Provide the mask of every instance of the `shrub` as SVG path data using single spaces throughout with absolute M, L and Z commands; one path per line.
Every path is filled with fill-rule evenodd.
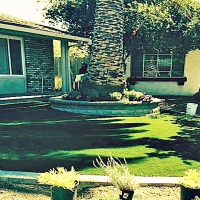
M 79 100 L 81 97 L 81 93 L 77 91 L 72 90 L 71 92 L 70 90 L 70 92 L 63 95 L 62 94 L 62 99 L 67 100 Z
M 185 174 L 180 180 L 180 184 L 187 188 L 198 189 L 200 189 L 200 171 L 198 171 L 195 169 L 189 169 L 189 170 L 185 172 Z
M 129 90 L 131 91 L 125 90 L 124 92 L 124 96 L 129 99 L 132 98 L 132 100 L 136 100 L 136 101 L 140 100 L 141 97 L 144 96 L 144 93 L 135 91 L 136 90 Z
M 131 97 L 135 98 L 135 92 L 136 94 L 135 90 L 129 90 L 131 91 L 125 90 L 124 91 L 124 96 L 127 98 Z
M 153 95 L 145 95 L 145 94 L 141 96 L 140 97 L 139 99 L 144 102 L 151 102 L 153 97 L 151 96 Z
M 74 191 L 74 190 L 79 183 L 79 175 L 72 166 L 71 169 L 71 171 L 67 171 L 65 168 L 61 167 L 57 167 L 56 169 L 52 169 L 48 172 L 42 173 L 41 172 L 37 178 L 38 182 L 41 184 L 46 184 L 48 185 L 60 187 L 68 189 L 72 191 Z
M 156 117 L 157 119 L 160 114 L 160 107 L 159 106 L 156 108 L 152 109 L 151 113 L 149 115 L 150 117 L 155 119 Z
M 116 101 L 120 101 L 122 98 L 122 94 L 119 92 L 112 92 L 114 93 L 110 93 L 111 100 Z
M 94 82 L 89 81 L 86 77 L 85 78 L 82 82 L 80 86 L 80 91 L 82 96 L 86 99 L 87 95 L 88 97 L 90 92 L 91 93 L 92 88 L 93 89 L 97 91 L 99 96 L 97 100 L 100 101 L 107 101 L 111 100 L 110 93 L 116 92 L 122 92 L 124 88 L 123 87 L 123 86 L 112 85 L 108 84 L 104 85 L 99 85 Z
M 124 158 L 124 164 L 117 158 L 113 158 L 111 155 L 108 159 L 107 163 L 104 163 L 100 156 L 99 155 L 93 163 L 95 167 L 97 167 L 96 164 L 108 175 L 111 181 L 111 183 L 119 189 L 122 190 L 128 190 L 133 191 L 137 188 L 138 188 L 140 184 L 138 180 L 136 180 L 132 174 L 131 174 L 126 162 Z
M 144 97 L 144 93 L 140 92 L 136 92 L 135 94 L 135 98 L 136 100 L 140 100 L 143 95 Z
M 86 97 L 86 100 L 89 101 L 97 101 L 99 97 L 99 96 L 98 92 L 94 89 L 90 90 L 92 91 L 88 91 L 88 93 Z

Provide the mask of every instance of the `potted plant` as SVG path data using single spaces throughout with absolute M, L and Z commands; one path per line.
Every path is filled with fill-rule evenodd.
M 93 163 L 95 167 L 99 167 L 109 176 L 111 183 L 119 189 L 121 190 L 120 199 L 121 200 L 132 200 L 134 193 L 135 189 L 139 187 L 140 184 L 138 180 L 131 174 L 129 169 L 127 166 L 126 160 L 124 158 L 124 165 L 118 158 L 114 158 L 111 156 L 109 157 L 106 163 L 104 162 L 100 156 L 99 155 Z
M 48 172 L 42 173 L 41 172 L 37 178 L 37 180 L 40 184 L 44 184 L 52 186 L 51 188 L 52 192 L 52 200 L 73 200 L 76 198 L 77 188 L 77 187 L 79 183 L 79 174 L 75 171 L 74 167 L 71 167 L 71 170 L 69 171 L 62 167 L 57 167 L 56 169 L 52 169 Z
M 200 171 L 198 171 L 195 169 L 188 169 L 190 170 L 186 171 L 184 176 L 180 179 L 181 193 L 181 200 L 188 200 L 195 199 L 195 197 L 200 197 Z

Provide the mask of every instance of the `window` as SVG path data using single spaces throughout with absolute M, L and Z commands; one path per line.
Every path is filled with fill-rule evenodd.
M 143 57 L 143 77 L 171 77 L 172 73 L 172 55 L 170 54 L 144 54 Z
M 21 46 L 21 39 L 7 36 L 9 37 L 0 37 L 0 75 L 23 75 L 22 55 Z
M 184 75 L 184 71 L 185 55 L 183 54 L 136 54 L 138 55 L 133 55 L 132 60 L 132 75 L 133 77 L 154 78 L 158 78 L 183 77 Z

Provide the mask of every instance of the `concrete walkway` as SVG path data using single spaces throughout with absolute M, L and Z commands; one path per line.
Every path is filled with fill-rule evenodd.
M 9 104 L 26 103 L 40 101 L 49 101 L 50 96 L 51 97 L 60 95 L 60 93 L 58 93 L 54 92 L 56 93 L 46 94 L 40 94 L 30 95 L 26 94 L 7 96 L 9 95 L 1 95 L 0 98 L 0 105 L 3 104 Z
M 37 184 L 37 180 L 36 180 L 39 173 L 29 172 L 10 171 L 6 171 L 0 170 L 0 182 L 12 183 L 31 184 Z M 157 186 L 179 186 L 179 181 L 180 177 L 142 177 L 136 176 L 136 178 L 140 181 L 140 185 L 143 186 L 148 186 L 152 185 Z M 111 185 L 111 183 L 108 176 L 90 175 L 81 175 L 80 178 L 80 184 L 83 185 Z

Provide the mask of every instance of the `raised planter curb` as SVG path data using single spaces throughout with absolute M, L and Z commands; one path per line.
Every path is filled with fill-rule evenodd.
M 64 111 L 72 113 L 81 114 L 91 115 L 102 116 L 143 116 L 147 114 L 150 114 L 151 111 L 158 106 L 158 102 L 149 103 L 147 102 L 132 102 L 124 103 L 126 102 L 108 101 L 101 101 L 93 102 L 85 101 L 81 101 L 63 100 L 60 95 L 59 97 L 53 97 L 49 98 L 50 103 L 52 108 L 57 110 Z
M 1 182 L 12 183 L 31 184 L 38 184 L 36 178 L 39 174 L 40 173 L 30 172 L 29 172 L 9 171 L 0 170 L 0 180 Z M 144 177 L 136 176 L 136 178 L 140 181 L 140 185 L 143 186 L 153 186 L 151 185 L 158 186 L 179 186 L 179 181 L 180 177 Z M 108 176 L 92 175 L 80 175 L 80 185 L 84 186 L 88 185 L 92 186 L 101 185 L 111 185 L 111 183 Z

